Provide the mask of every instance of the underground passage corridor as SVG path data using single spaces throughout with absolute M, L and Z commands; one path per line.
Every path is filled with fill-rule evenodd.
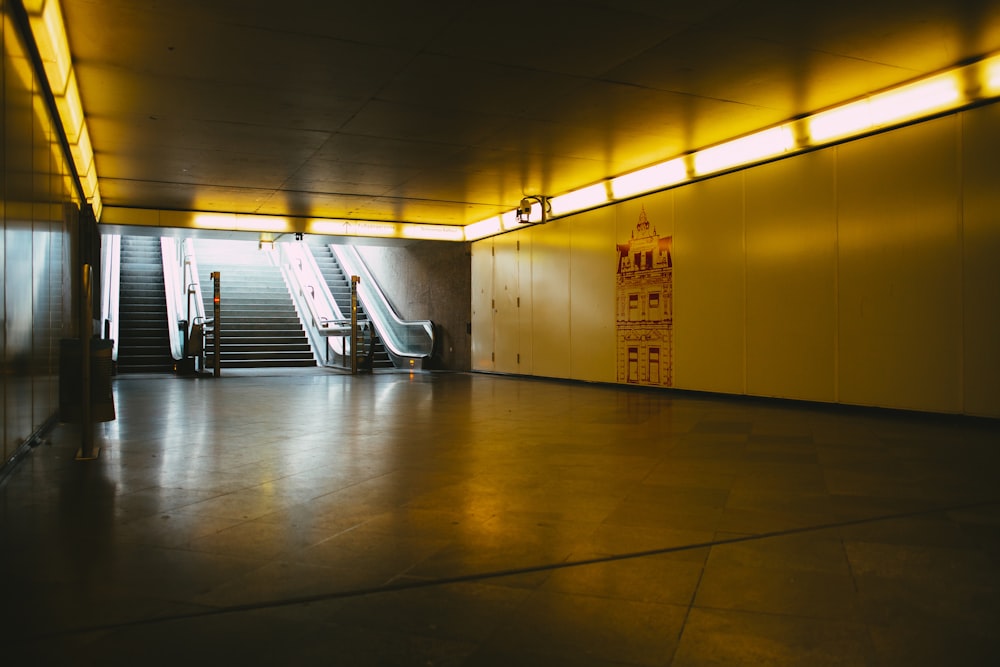
M 378 373 L 354 378 L 319 369 L 275 369 L 196 379 L 134 374 L 113 381 L 118 419 L 96 426 L 97 461 L 75 461 L 79 432 L 62 423 L 0 485 L 0 540 L 5 586 L 1 611 L 10 665 L 336 664 L 341 665 L 977 665 L 995 658 L 1000 620 L 1000 503 L 996 421 L 463 373 Z

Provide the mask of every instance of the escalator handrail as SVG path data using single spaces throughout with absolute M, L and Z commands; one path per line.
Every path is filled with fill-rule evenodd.
M 361 278 L 358 288 L 358 298 L 386 348 L 391 354 L 401 358 L 429 358 L 433 352 L 434 342 L 433 323 L 429 320 L 402 320 L 390 305 L 358 251 L 352 246 L 330 244 L 330 249 L 346 274 L 357 275 Z
M 183 270 L 182 260 L 178 261 L 180 253 L 175 239 L 168 237 L 161 237 L 160 240 L 164 286 L 166 297 L 168 328 L 169 342 L 171 355 L 174 360 L 180 360 L 184 357 L 183 341 L 180 335 L 179 322 L 182 318 L 183 308 L 180 302 L 183 291 L 182 280 L 180 275 Z
M 337 325 L 331 328 L 331 324 L 343 322 L 343 317 L 327 286 L 311 252 L 306 251 L 302 243 L 278 243 L 280 251 L 280 266 L 303 324 L 318 363 L 327 366 L 331 349 L 335 351 L 338 340 L 350 337 L 350 330 Z M 346 350 L 349 340 L 341 343 Z
M 107 323 L 107 337 L 112 343 L 112 360 L 117 362 L 118 350 L 120 295 L 120 258 L 121 238 L 120 234 L 111 234 L 104 237 L 105 242 L 102 243 L 101 273 L 101 285 L 102 289 L 101 304 L 101 319 L 103 323 Z M 105 326 L 102 324 L 102 332 Z
M 190 339 L 195 324 L 207 322 L 198 268 L 193 239 L 187 237 L 183 242 L 182 260 L 184 268 L 184 289 L 185 307 L 188 323 L 188 338 Z M 194 313 L 189 311 L 193 300 Z

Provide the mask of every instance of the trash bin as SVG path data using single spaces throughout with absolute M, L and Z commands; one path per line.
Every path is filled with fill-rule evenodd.
M 113 341 L 104 339 L 92 339 L 90 346 L 91 377 L 90 390 L 92 418 L 94 422 L 104 422 L 116 420 L 115 409 L 111 384 L 112 370 L 112 353 Z M 60 365 L 59 408 L 61 420 L 65 422 L 82 422 L 82 412 L 81 341 L 77 339 L 60 339 Z

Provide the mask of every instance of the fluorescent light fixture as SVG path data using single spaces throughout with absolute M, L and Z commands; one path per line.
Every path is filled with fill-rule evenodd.
M 292 229 L 288 219 L 283 217 L 261 216 L 253 215 L 235 214 L 235 225 L 234 229 L 240 231 L 258 231 L 282 233 L 292 231 Z
M 60 123 L 67 137 L 73 162 L 86 198 L 92 205 L 96 218 L 100 221 L 102 209 L 93 152 L 86 126 L 61 9 L 59 0 L 24 0 L 23 5 L 28 15 L 31 32 L 43 64 L 45 77 L 53 94 Z
M 697 174 L 702 175 L 776 156 L 795 148 L 795 138 L 791 126 L 783 125 L 732 140 L 700 151 L 694 155 L 694 167 Z
M 407 238 L 429 240 L 439 240 L 460 241 L 464 239 L 464 232 L 463 228 L 449 225 L 426 225 L 404 224 L 402 227 L 402 236 Z
M 89 168 L 86 173 L 80 173 L 79 175 L 84 193 L 88 200 L 92 198 L 97 190 L 98 186 L 98 182 L 95 168 L 92 161 Z
M 982 62 L 980 66 L 982 74 L 982 83 L 986 93 L 989 95 L 995 95 L 1000 93 L 1000 56 L 996 56 Z
M 86 126 L 82 126 L 80 135 L 76 143 L 71 146 L 71 150 L 76 164 L 82 166 L 85 170 L 89 171 L 92 167 L 94 155 L 88 132 Z
M 91 204 L 96 220 L 100 221 L 103 213 L 103 201 L 100 192 L 99 184 L 95 186 Z
M 81 133 L 84 122 L 84 115 L 76 81 L 75 73 L 71 71 L 64 95 L 55 95 L 55 102 L 69 143 L 73 144 L 77 142 Z
M 502 232 L 505 228 L 500 216 L 497 216 L 464 226 L 465 241 L 473 241 Z
M 873 123 L 878 126 L 906 119 L 952 106 L 960 101 L 962 95 L 956 71 L 873 96 L 870 98 L 870 111 Z
M 810 140 L 814 143 L 820 143 L 870 129 L 872 124 L 869 113 L 869 100 L 862 100 L 832 110 L 820 113 L 810 118 L 808 122 Z
M 196 213 L 193 218 L 192 224 L 197 227 L 211 229 L 220 229 L 231 230 L 236 228 L 236 214 L 231 214 Z
M 44 65 L 46 75 L 54 95 L 64 95 L 72 69 L 72 62 L 60 6 L 57 0 L 47 0 L 43 2 L 33 2 L 25 3 L 25 8 L 28 13 L 31 30 Z
M 816 115 L 808 119 L 809 137 L 814 144 L 845 137 L 955 106 L 963 98 L 956 71 L 881 93 Z
M 647 192 L 651 192 L 684 181 L 687 177 L 687 171 L 683 158 L 677 158 L 623 175 L 611 180 L 610 185 L 613 198 L 622 199 Z
M 327 220 L 313 219 L 308 221 L 307 225 L 310 233 L 333 235 L 345 235 L 347 232 L 347 222 L 338 220 Z
M 389 223 L 366 221 L 348 221 L 347 224 L 346 234 L 360 236 L 389 237 L 395 237 L 399 236 L 396 223 Z
M 551 215 L 562 215 L 598 206 L 608 202 L 608 196 L 606 184 L 602 182 L 551 198 L 549 202 L 551 209 Z M 531 210 L 534 212 L 534 205 Z
M 507 231 L 523 227 L 524 225 L 519 221 L 517 210 L 512 210 L 505 213 L 500 216 L 501 225 L 503 230 Z

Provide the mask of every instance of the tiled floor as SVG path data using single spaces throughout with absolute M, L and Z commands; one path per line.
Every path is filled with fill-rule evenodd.
M 319 371 L 197 379 L 119 377 L 115 382 L 118 420 L 98 426 L 99 460 L 73 461 L 80 435 L 62 424 L 0 486 L 0 659 L 4 664 L 185 665 L 217 664 L 446 665 L 806 665 L 993 665 L 1000 651 L 1000 423 L 466 374 L 388 374 L 353 378 Z

